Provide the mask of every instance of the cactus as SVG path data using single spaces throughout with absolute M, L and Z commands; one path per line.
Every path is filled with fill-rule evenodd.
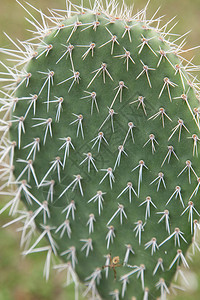
M 199 132 L 199 91 L 197 79 L 192 72 L 198 68 L 182 57 L 183 52 L 181 38 L 169 39 L 166 26 L 159 28 L 160 19 L 146 19 L 146 8 L 132 17 L 130 10 L 124 4 L 120 10 L 112 0 L 104 9 L 101 2 L 95 0 L 93 8 L 87 9 L 68 2 L 64 17 L 54 10 L 49 18 L 39 11 L 43 21 L 43 26 L 33 17 L 31 22 L 35 29 L 34 38 L 21 44 L 15 51 L 0 49 L 19 61 L 14 68 L 4 65 L 7 79 L 1 110 L 5 113 L 1 122 L 3 134 L 1 140 L 1 172 L 7 194 L 12 197 L 0 212 L 8 210 L 10 215 L 18 215 L 14 222 L 20 220 L 24 222 L 21 243 L 25 247 L 24 254 L 46 251 L 45 275 L 48 280 L 51 256 L 59 256 L 65 264 L 60 265 L 74 281 L 77 289 L 79 279 L 87 285 L 84 295 L 96 299 L 154 299 L 160 296 L 163 300 L 170 292 L 170 285 L 176 272 L 180 272 L 180 266 L 190 267 L 185 254 L 192 242 L 194 247 L 198 247 L 196 236 L 200 227 L 198 222 L 200 207 L 198 199 L 200 183 L 198 154 Z M 31 238 L 36 226 L 40 235 L 31 243 Z M 19 199 L 23 201 L 27 211 L 19 210 Z M 49 246 L 41 247 L 40 240 L 45 240 Z M 39 39 L 39 43 L 35 45 L 35 39 Z

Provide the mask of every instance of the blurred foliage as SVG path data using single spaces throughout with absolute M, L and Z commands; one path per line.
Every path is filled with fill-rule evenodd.
M 20 233 L 16 234 L 16 230 L 21 224 L 17 225 L 13 225 L 5 229 L 0 228 L 0 300 L 74 300 L 74 289 L 73 285 L 63 289 L 65 278 L 63 273 L 56 274 L 55 271 L 51 273 L 49 281 L 46 283 L 42 276 L 45 259 L 45 254 L 32 254 L 25 258 L 21 254 L 19 246 L 20 238 Z M 148 11 L 148 16 L 152 16 L 158 7 L 162 6 L 157 16 L 164 15 L 164 20 L 167 21 L 175 15 L 177 16 L 176 20 L 171 23 L 174 24 L 178 20 L 176 27 L 172 32 L 177 32 L 183 34 L 192 29 L 187 39 L 187 47 L 190 48 L 198 45 L 200 38 L 199 22 L 200 10 L 200 0 L 151 0 Z M 31 34 L 27 29 L 32 30 L 31 26 L 27 22 L 25 18 L 27 15 L 15 0 L 0 0 L 0 47 L 9 47 L 11 43 L 2 32 L 4 31 L 13 38 L 24 40 L 30 38 Z M 189 287 L 186 287 L 186 292 L 178 292 L 178 295 L 168 297 L 172 300 L 196 300 L 200 299 L 200 254 L 198 253 L 193 258 L 190 271 L 186 274 L 189 281 Z M 29 3 L 42 10 L 43 12 L 48 13 L 48 8 L 54 8 L 65 9 L 65 0 L 29 0 Z M 200 50 L 188 52 L 185 56 L 189 59 L 195 55 L 194 62 L 200 65 Z M 143 8 L 146 4 L 147 0 L 134 0 L 134 6 L 135 12 Z M 0 216 L 0 227 L 12 219 L 5 213 Z M 0 209 L 5 205 L 5 199 L 0 199 Z M 131 0 L 126 0 L 126 4 L 133 4 Z M 0 60 L 5 60 L 5 56 L 0 55 Z

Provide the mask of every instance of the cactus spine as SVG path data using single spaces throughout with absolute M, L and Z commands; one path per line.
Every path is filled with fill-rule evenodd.
M 19 214 L 24 221 L 22 244 L 26 245 L 24 255 L 37 251 L 47 251 L 48 266 L 51 254 L 60 256 L 65 263 L 67 271 L 77 283 L 77 277 L 87 285 L 84 296 L 107 299 L 154 299 L 159 295 L 163 300 L 170 292 L 169 287 L 175 273 L 181 264 L 187 268 L 186 252 L 191 242 L 196 243 L 200 205 L 198 199 L 200 182 L 198 153 L 199 133 L 198 83 L 192 73 L 197 67 L 182 57 L 182 48 L 168 38 L 165 27 L 159 28 L 159 20 L 146 19 L 146 8 L 132 17 L 125 6 L 119 12 L 113 1 L 104 9 L 101 2 L 95 1 L 93 8 L 86 9 L 67 2 L 68 6 L 64 17 L 53 11 L 51 19 L 40 12 L 45 21 L 43 27 L 33 18 L 33 22 L 39 42 L 34 51 L 32 40 L 23 44 L 26 50 L 22 58 L 21 52 L 16 68 L 5 66 L 9 78 L 1 108 L 6 113 L 1 121 L 4 133 L 1 142 L 1 162 L 7 185 L 10 189 L 11 200 L 1 211 L 8 209 L 11 215 Z M 31 244 L 28 238 L 36 225 L 41 233 Z M 19 198 L 24 202 L 28 212 L 18 212 Z M 47 239 L 49 246 L 40 248 L 40 240 Z M 46 25 L 50 19 L 54 24 L 50 27 Z M 9 161 L 3 161 L 9 153 Z M 46 279 L 50 268 L 46 268 Z

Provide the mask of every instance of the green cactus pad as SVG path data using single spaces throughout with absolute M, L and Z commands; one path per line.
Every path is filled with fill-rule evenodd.
M 198 150 L 199 118 L 197 91 L 193 76 L 187 71 L 193 66 L 185 66 L 181 54 L 181 49 L 167 37 L 166 32 L 158 29 L 157 23 L 145 19 L 145 10 L 132 17 L 128 17 L 125 13 L 117 18 L 106 10 L 93 8 L 75 12 L 44 32 L 38 32 L 43 38 L 31 59 L 18 74 L 20 78 L 9 94 L 13 101 L 10 131 L 10 141 L 7 146 L 10 157 L 9 165 L 14 171 L 17 187 L 17 198 L 21 194 L 21 199 L 30 213 L 25 224 L 25 236 L 34 221 L 40 232 L 39 238 L 32 242 L 26 250 L 26 255 L 37 250 L 40 240 L 44 237 L 50 244 L 49 251 L 58 256 L 71 267 L 71 272 L 75 271 L 79 279 L 87 285 L 84 295 L 95 299 L 99 294 L 102 299 L 154 299 L 159 296 L 163 299 L 170 292 L 169 287 L 175 273 L 182 263 L 187 269 L 186 251 L 196 236 L 200 207 L 198 199 L 200 187 Z M 15 195 L 8 206 L 12 215 L 18 212 L 18 201 Z

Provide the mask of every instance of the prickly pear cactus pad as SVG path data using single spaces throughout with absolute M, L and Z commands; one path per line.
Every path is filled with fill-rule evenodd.
M 77 288 L 79 280 L 87 285 L 83 295 L 95 299 L 146 299 L 165 298 L 170 292 L 170 285 L 176 272 L 181 277 L 180 265 L 189 268 L 189 262 L 186 253 L 191 243 L 198 248 L 196 237 L 199 229 L 200 204 L 199 199 L 200 178 L 198 153 L 199 141 L 199 86 L 193 71 L 197 70 L 196 66 L 182 57 L 184 38 L 178 37 L 173 41 L 166 26 L 160 26 L 160 19 L 146 19 L 146 8 L 133 16 L 125 5 L 118 10 L 115 2 L 108 3 L 105 9 L 98 0 L 89 10 L 67 2 L 67 10 L 62 13 L 57 10 L 51 12 L 51 18 L 39 11 L 43 21 L 41 25 L 32 15 L 33 38 L 24 42 L 14 50 L 1 49 L 17 62 L 15 68 L 4 65 L 6 81 L 4 88 L 1 110 L 4 114 L 1 124 L 2 135 L 0 148 L 1 176 L 7 189 L 4 193 L 11 196 L 9 201 L 0 212 L 8 210 L 10 215 L 17 215 L 13 222 L 22 220 L 24 224 L 21 243 L 25 248 L 23 254 L 46 251 L 47 255 L 44 272 L 48 280 L 51 259 L 53 255 L 59 256 L 64 263 L 55 268 L 64 268 Z M 22 212 L 18 206 L 21 198 L 27 210 Z M 36 227 L 39 231 L 38 237 L 31 240 Z M 46 241 L 47 246 L 41 247 L 41 240 Z

